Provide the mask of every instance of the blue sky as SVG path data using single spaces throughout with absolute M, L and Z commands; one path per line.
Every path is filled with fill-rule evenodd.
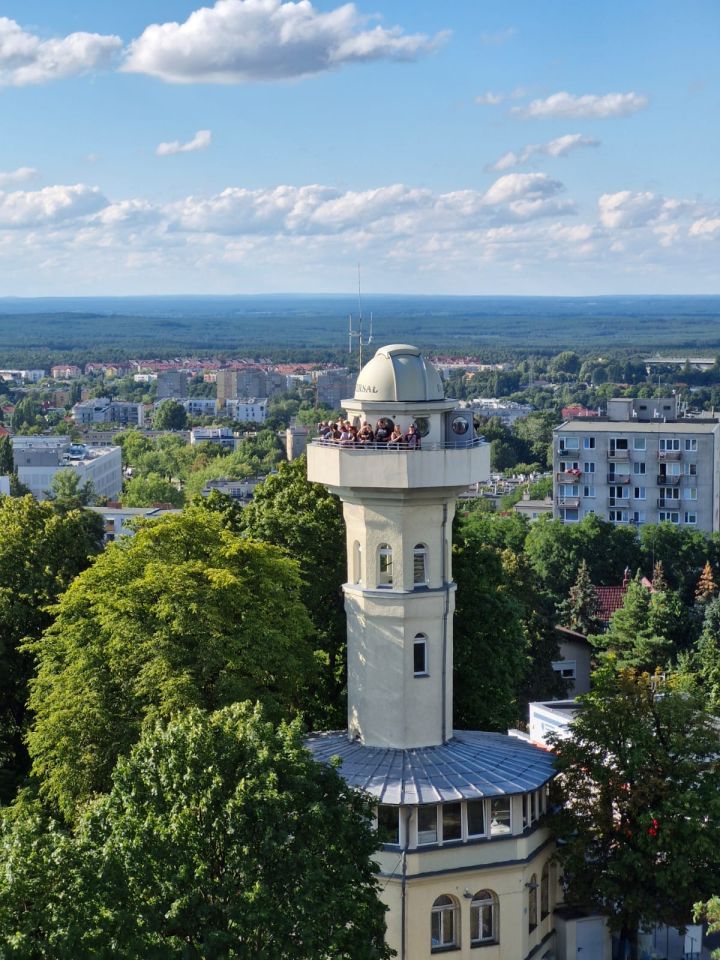
M 453 0 L 445 5 L 392 0 L 341 5 L 330 1 L 224 0 L 203 7 L 188 0 L 65 0 L 6 0 L 0 21 L 0 101 L 4 134 L 0 151 L 0 295 L 280 292 L 335 292 L 351 290 L 359 261 L 368 292 L 505 294 L 719 293 L 720 238 L 720 7 L 715 0 L 580 3 L 560 0 Z

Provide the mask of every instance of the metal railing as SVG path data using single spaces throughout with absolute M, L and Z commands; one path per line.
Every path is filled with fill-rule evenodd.
M 629 450 L 609 449 L 607 455 L 608 460 L 628 461 L 630 458 Z
M 676 486 L 680 485 L 681 479 L 681 475 L 665 475 L 661 474 L 657 476 L 657 482 L 658 486 Z
M 668 461 L 677 461 L 681 460 L 682 456 L 681 451 L 664 451 L 660 450 L 662 451 L 658 451 L 658 459 Z
M 569 484 L 577 482 L 582 475 L 582 471 L 578 470 L 562 471 L 556 473 L 556 479 L 558 483 L 562 483 Z
M 559 507 L 574 508 L 574 509 L 579 508 L 581 502 L 579 497 L 557 497 L 557 504 Z
M 659 508 L 669 509 L 673 509 L 678 510 L 680 506 L 680 500 L 678 499 L 658 498 L 657 503 Z
M 476 437 L 466 440 L 460 439 L 441 443 L 428 443 L 423 441 L 417 447 L 410 447 L 406 441 L 390 442 L 362 442 L 327 440 L 320 438 L 315 438 L 311 441 L 311 445 L 329 448 L 337 448 L 350 452 L 378 451 L 387 452 L 418 452 L 438 450 L 451 450 L 475 448 L 486 444 L 484 437 Z
M 608 484 L 620 484 L 622 485 L 629 484 L 631 479 L 629 474 L 607 474 L 607 480 Z

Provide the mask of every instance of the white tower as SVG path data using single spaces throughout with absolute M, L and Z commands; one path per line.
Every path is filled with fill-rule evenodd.
M 383 444 L 352 447 L 335 444 L 313 445 L 308 450 L 308 478 L 322 483 L 342 499 L 347 532 L 348 578 L 344 587 L 348 635 L 348 735 L 366 745 L 399 748 L 440 745 L 452 737 L 452 623 L 455 587 L 451 571 L 451 533 L 456 495 L 489 474 L 489 446 L 474 435 L 472 415 L 445 399 L 440 376 L 414 346 L 393 345 L 381 348 L 361 372 L 353 399 L 343 402 L 349 418 L 373 426 L 384 420 L 399 425 L 404 433 L 412 423 L 421 435 L 421 451 Z

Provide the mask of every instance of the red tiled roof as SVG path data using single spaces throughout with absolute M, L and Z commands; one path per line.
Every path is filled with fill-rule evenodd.
M 613 614 L 623 606 L 625 596 L 630 582 L 626 582 L 619 586 L 596 586 L 595 590 L 597 597 L 597 614 L 598 619 L 604 622 L 609 622 Z M 642 585 L 652 593 L 655 592 L 650 580 L 643 576 L 640 581 Z

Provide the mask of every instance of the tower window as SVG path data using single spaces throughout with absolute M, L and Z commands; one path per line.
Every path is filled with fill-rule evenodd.
M 360 583 L 362 578 L 362 547 L 357 539 L 353 544 L 353 550 L 352 561 L 353 565 L 352 576 L 352 582 L 356 584 Z
M 423 634 L 417 634 L 414 639 L 413 648 L 413 658 L 414 676 L 428 676 L 428 666 L 427 637 Z
M 529 932 L 532 932 L 537 926 L 537 905 L 538 897 L 537 892 L 538 888 L 537 877 L 534 873 L 526 885 L 528 890 L 528 924 Z
M 378 586 L 383 587 L 391 587 L 393 583 L 393 567 L 392 548 L 387 544 L 381 544 L 378 553 L 379 562 L 378 571 Z
M 490 834 L 494 835 L 511 834 L 511 806 L 509 797 L 499 797 L 491 799 L 491 808 L 490 813 L 491 817 L 490 830 Z
M 498 913 L 496 896 L 491 890 L 482 890 L 475 894 L 471 903 L 471 945 L 498 942 Z
M 540 904 L 541 920 L 548 916 L 549 912 L 549 862 L 546 862 L 543 867 L 541 875 L 540 900 Z
M 435 805 L 419 806 L 417 812 L 417 821 L 418 845 L 437 843 L 438 835 L 438 817 L 437 808 Z
M 378 831 L 382 843 L 399 845 L 399 808 L 393 806 L 381 805 L 377 808 Z
M 427 572 L 427 547 L 423 544 L 418 544 L 414 547 L 413 562 L 413 581 L 415 586 L 425 585 L 428 579 Z

